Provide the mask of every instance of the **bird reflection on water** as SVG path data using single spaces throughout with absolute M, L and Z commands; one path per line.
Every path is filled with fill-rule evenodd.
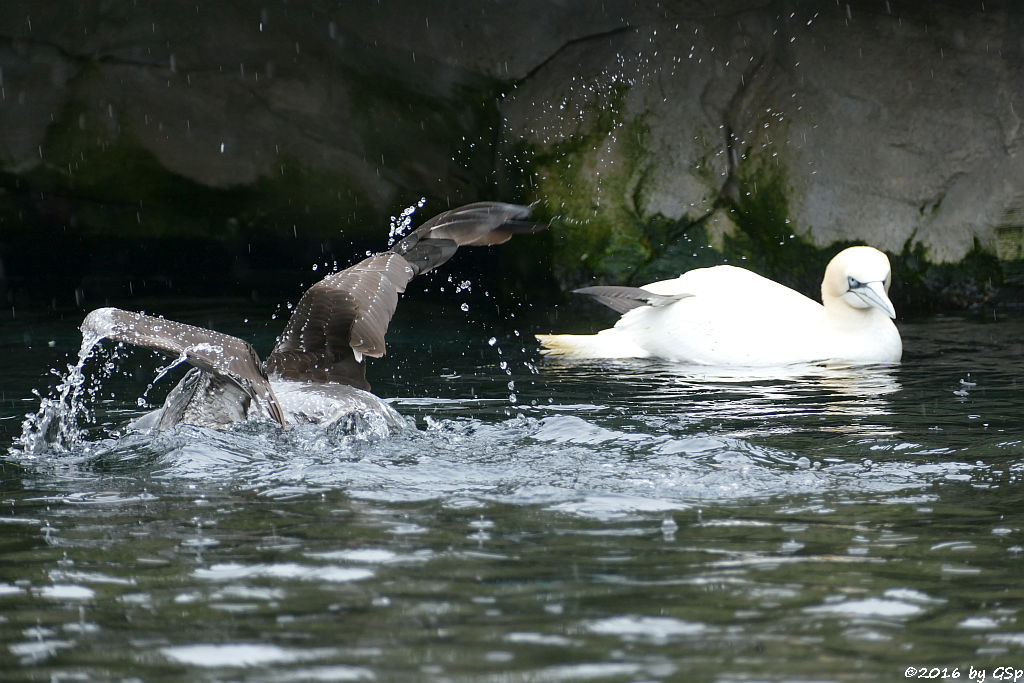
M 798 364 L 764 367 L 719 367 L 634 359 L 582 363 L 548 359 L 542 367 L 545 378 L 559 382 L 579 382 L 581 375 L 594 374 L 625 393 L 644 396 L 636 411 L 642 414 L 656 414 L 686 406 L 689 418 L 696 421 L 720 418 L 740 422 L 778 417 L 845 416 L 852 419 L 880 418 L 891 414 L 893 408 L 887 397 L 901 390 L 898 364 Z M 843 430 L 842 425 L 832 424 L 823 428 Z

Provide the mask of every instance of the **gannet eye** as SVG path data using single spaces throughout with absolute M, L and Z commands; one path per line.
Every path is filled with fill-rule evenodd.
M 851 290 L 859 288 L 863 286 L 863 283 L 852 277 L 848 277 L 848 288 Z

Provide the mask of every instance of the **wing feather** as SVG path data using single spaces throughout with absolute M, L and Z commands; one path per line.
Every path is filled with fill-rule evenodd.
M 338 382 L 369 390 L 365 377 L 364 356 L 380 357 L 386 352 L 385 333 L 397 306 L 398 297 L 415 273 L 406 260 L 397 254 L 386 252 L 370 257 L 350 268 L 328 276 L 307 290 L 297 305 L 267 362 L 267 371 L 287 379 L 321 382 Z
M 111 339 L 155 350 L 170 356 L 182 358 L 191 365 L 230 381 L 264 406 L 272 417 L 281 424 L 285 424 L 283 412 L 254 349 L 249 343 L 236 337 L 200 327 L 139 313 L 113 308 L 101 308 L 88 313 L 81 326 L 82 334 Z
M 328 276 L 313 286 L 302 296 L 266 364 L 268 373 L 288 379 L 318 382 L 339 382 L 369 390 L 365 375 L 365 356 L 380 357 L 386 353 L 385 334 L 397 306 L 398 298 L 413 277 L 428 272 L 447 261 L 460 246 L 480 246 L 503 243 L 516 234 L 535 232 L 544 229 L 546 225 L 527 222 L 530 207 L 494 202 L 479 202 L 441 213 L 396 243 L 390 251 L 374 255 L 342 271 Z

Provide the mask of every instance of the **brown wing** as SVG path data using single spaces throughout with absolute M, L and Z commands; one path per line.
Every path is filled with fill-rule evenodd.
M 83 335 L 92 335 L 149 348 L 171 356 L 182 358 L 191 365 L 229 380 L 262 404 L 273 418 L 281 424 L 285 424 L 283 412 L 270 385 L 259 358 L 252 346 L 242 339 L 204 328 L 116 308 L 101 308 L 88 313 L 81 326 Z
M 414 276 L 427 272 L 448 260 L 460 246 L 479 246 L 504 243 L 515 234 L 540 231 L 547 226 L 523 221 L 530 213 L 529 207 L 492 202 L 482 202 L 461 207 L 438 215 L 397 243 L 390 251 L 372 256 L 345 270 L 327 277 L 312 287 L 302 296 L 266 364 L 267 372 L 288 379 L 321 382 L 338 382 L 369 390 L 365 375 L 364 356 L 381 357 L 385 352 L 385 334 L 397 305 L 398 296 Z
M 370 257 L 347 269 L 328 276 L 307 290 L 298 303 L 266 364 L 269 373 L 288 379 L 321 382 L 338 382 L 369 390 L 362 356 L 381 357 L 385 352 L 384 334 L 397 306 L 398 296 L 415 273 L 404 258 L 390 251 Z
M 478 202 L 440 213 L 394 245 L 392 251 L 404 256 L 416 270 L 417 275 L 427 272 L 446 262 L 460 246 L 486 246 L 502 244 L 516 234 L 532 233 L 545 229 L 546 225 L 523 220 L 530 215 L 531 209 L 527 206 L 494 202 Z

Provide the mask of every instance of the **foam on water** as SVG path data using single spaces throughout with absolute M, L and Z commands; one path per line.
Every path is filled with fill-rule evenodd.
M 550 409 L 524 409 L 514 417 L 494 421 L 463 417 L 437 419 L 429 414 L 432 408 L 458 415 L 453 400 L 410 400 L 423 415 L 419 429 L 408 424 L 386 436 L 374 430 L 334 431 L 310 425 L 285 429 L 261 422 L 244 422 L 224 431 L 183 425 L 157 434 L 137 434 L 90 443 L 90 457 L 97 466 L 148 474 L 162 481 L 202 481 L 206 486 L 224 484 L 256 492 L 262 496 L 284 499 L 342 489 L 352 498 L 388 503 L 435 500 L 456 505 L 499 503 L 544 507 L 560 513 L 605 520 L 678 512 L 702 504 L 843 491 L 900 495 L 919 492 L 936 480 L 982 479 L 991 472 L 987 465 L 928 457 L 926 446 L 913 444 L 872 461 L 823 456 L 813 459 L 748 438 L 711 431 L 676 432 L 647 425 L 645 416 L 621 417 L 603 407 L 608 416 L 587 418 Z
M 501 503 L 542 507 L 596 520 L 672 514 L 701 504 L 840 492 L 927 501 L 927 488 L 937 481 L 980 484 L 1020 475 L 1020 465 L 997 466 L 999 457 L 1019 452 L 1019 440 L 993 432 L 969 443 L 998 457 L 959 457 L 964 444 L 955 444 L 908 413 L 906 375 L 899 367 L 793 366 L 750 375 L 741 371 L 640 361 L 575 364 L 547 363 L 538 371 L 511 373 L 512 362 L 490 375 L 465 367 L 454 373 L 445 366 L 435 377 L 420 368 L 422 395 L 388 400 L 403 418 L 388 426 L 356 418 L 327 428 L 297 424 L 284 429 L 256 420 L 219 430 L 185 426 L 154 434 L 134 433 L 122 426 L 142 411 L 105 412 L 95 404 L 97 385 L 118 367 L 117 349 L 112 359 L 100 358 L 90 377 L 84 368 L 99 338 L 90 336 L 39 412 L 26 418 L 23 434 L 12 455 L 29 462 L 47 453 L 51 462 L 71 459 L 111 471 L 150 475 L 164 482 L 199 482 L 236 487 L 280 499 L 339 490 L 356 499 L 381 502 L 438 501 L 459 506 Z M 517 384 L 518 403 L 510 405 L 504 379 Z M 495 374 L 499 380 L 489 395 L 476 395 Z M 986 390 L 973 374 L 971 392 Z M 114 428 L 98 423 L 115 418 Z M 950 414 L 963 413 L 958 402 Z
M 273 664 L 287 664 L 327 658 L 336 652 L 332 649 L 307 650 L 269 646 L 264 643 L 218 643 L 216 644 L 199 644 L 163 647 L 160 651 L 167 659 L 175 663 L 207 668 L 224 667 L 263 667 Z M 339 677 L 333 680 L 366 680 L 360 670 L 352 667 L 352 678 Z

